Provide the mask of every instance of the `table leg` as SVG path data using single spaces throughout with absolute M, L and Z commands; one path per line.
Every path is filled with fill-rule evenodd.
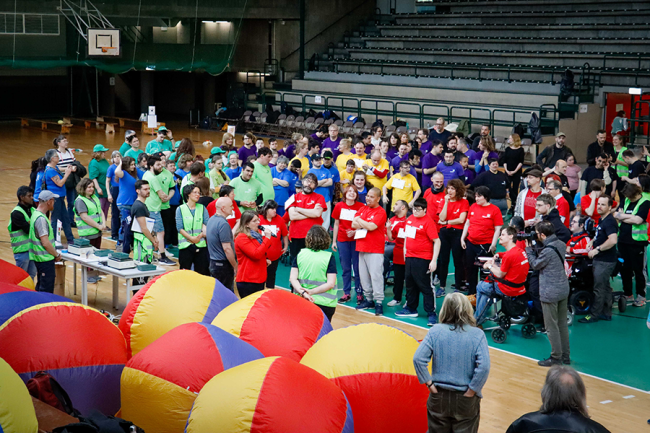
M 74 295 L 77 295 L 77 264 L 75 263 L 73 263 L 73 281 Z
M 113 275 L 112 280 L 113 278 L 113 307 L 114 309 L 118 309 L 119 295 L 119 291 L 118 293 L 119 287 L 119 279 L 117 276 Z
M 126 280 L 126 304 L 128 305 L 129 302 L 131 298 L 131 285 L 132 279 L 128 278 Z
M 82 271 L 81 273 L 82 285 L 81 303 L 84 305 L 88 305 L 88 298 L 87 277 L 87 270 L 86 266 L 80 266 Z

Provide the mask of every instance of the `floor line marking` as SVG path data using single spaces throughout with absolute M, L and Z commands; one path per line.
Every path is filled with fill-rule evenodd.
M 623 396 L 623 399 L 630 399 L 636 397 L 633 395 L 629 395 L 627 396 Z
M 604 400 L 606 401 L 601 401 L 600 404 L 608 404 L 614 402 L 611 400 Z

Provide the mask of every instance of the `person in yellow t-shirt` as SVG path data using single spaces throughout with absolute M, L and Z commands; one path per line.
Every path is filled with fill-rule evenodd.
M 362 164 L 366 162 L 368 156 L 365 152 L 365 147 L 364 142 L 360 141 L 355 144 L 355 151 L 356 153 L 354 157 L 356 159 L 361 160 Z M 361 163 L 357 163 L 357 167 L 361 168 Z
M 362 168 L 367 174 L 367 180 L 375 187 L 382 189 L 388 180 L 389 165 L 388 161 L 382 158 L 380 150 L 375 150 L 371 153 L 371 157 L 365 163 Z
M 310 168 L 309 160 L 306 156 L 308 152 L 308 138 L 302 138 L 297 142 L 296 146 L 296 150 L 297 154 L 292 160 L 298 160 L 302 163 L 301 170 L 301 174 L 300 178 L 302 179 L 308 172 Z
M 339 172 L 340 176 L 340 183 L 344 185 L 351 185 L 353 182 L 354 175 L 356 171 L 356 165 L 353 159 L 349 159 L 346 164 L 346 169 L 341 172 Z
M 382 190 L 384 203 L 388 203 L 389 200 L 387 194 L 387 189 L 393 189 L 391 208 L 393 208 L 396 202 L 400 200 L 406 201 L 412 209 L 414 201 L 421 195 L 421 189 L 415 177 L 410 174 L 411 164 L 407 161 L 402 161 L 400 164 L 400 169 L 399 173 L 394 175 L 384 186 Z
M 351 151 L 351 139 L 342 139 L 339 144 L 339 149 L 340 153 L 336 160 L 336 165 L 340 174 L 346 170 L 346 165 L 347 161 L 355 158 L 356 157 Z

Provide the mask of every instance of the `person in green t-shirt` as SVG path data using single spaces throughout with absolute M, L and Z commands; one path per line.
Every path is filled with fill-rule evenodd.
M 213 162 L 213 166 L 208 175 L 210 182 L 210 188 L 215 199 L 215 200 L 219 198 L 219 191 L 222 185 L 229 184 L 230 180 L 228 176 L 223 170 L 223 161 L 221 155 L 217 154 L 212 157 Z
M 168 158 L 171 153 L 173 149 L 173 140 L 172 131 L 163 126 L 158 129 L 156 138 L 148 143 L 145 149 L 145 152 L 150 155 L 152 155 L 159 152 L 163 152 Z
M 167 257 L 165 251 L 164 238 L 165 232 L 161 214 L 162 204 L 169 201 L 168 188 L 166 191 L 161 183 L 161 179 L 158 175 L 162 174 L 163 168 L 162 158 L 157 155 L 150 155 L 147 161 L 149 169 L 144 175 L 143 180 L 149 181 L 150 193 L 149 197 L 145 200 L 145 204 L 150 214 L 150 218 L 154 219 L 154 224 L 153 231 L 155 232 L 158 242 L 158 248 L 160 256 L 159 263 L 163 265 L 175 265 L 176 263 Z
M 127 138 L 127 143 L 130 145 L 130 149 L 125 152 L 124 157 L 132 157 L 136 161 L 138 160 L 138 156 L 145 152 L 140 149 L 140 143 L 138 137 L 134 135 Z
M 252 163 L 244 163 L 242 166 L 243 169 L 241 175 L 230 182 L 230 186 L 234 187 L 235 193 L 235 203 L 243 210 L 251 210 L 256 211 L 257 207 L 263 203 L 262 185 L 257 180 L 253 178 L 255 168 Z
M 168 194 L 168 200 L 162 202 L 161 209 L 161 217 L 163 222 L 165 235 L 165 245 L 176 245 L 178 241 L 178 236 L 175 221 L 175 213 L 176 209 L 171 207 L 171 203 L 175 195 L 175 186 L 174 175 L 167 168 L 163 168 L 160 174 L 157 174 L 162 190 Z M 174 168 L 173 161 L 165 161 L 163 157 L 163 166 Z M 176 237 L 175 241 L 172 237 Z
M 126 156 L 126 152 L 131 149 L 131 145 L 129 141 L 129 137 L 135 136 L 136 132 L 132 130 L 127 130 L 125 134 L 125 141 L 121 146 L 119 150 L 119 154 L 120 153 L 122 157 Z
M 106 182 L 106 175 L 110 164 L 105 157 L 105 152 L 109 150 L 101 144 L 98 144 L 94 146 L 91 160 L 88 167 L 88 173 L 89 177 L 94 183 L 96 193 L 99 198 L 102 212 L 106 218 L 108 211 L 110 203 L 108 200 L 108 192 L 105 188 Z
M 253 178 L 259 181 L 262 187 L 263 199 L 263 204 L 268 200 L 274 200 L 275 196 L 273 185 L 273 178 L 271 172 L 271 170 L 268 165 L 272 158 L 272 152 L 270 148 L 263 147 L 258 150 L 258 157 L 254 164 L 255 169 L 254 170 Z

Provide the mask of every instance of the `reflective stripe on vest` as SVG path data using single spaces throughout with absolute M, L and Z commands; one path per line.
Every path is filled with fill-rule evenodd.
M 303 288 L 308 289 L 312 289 L 321 285 L 327 282 L 327 269 L 332 253 L 325 251 L 314 251 L 310 249 L 303 248 L 297 256 L 298 272 L 298 280 Z M 315 304 L 330 307 L 336 307 L 337 303 L 337 295 L 338 289 L 335 287 L 326 292 L 319 294 L 312 295 Z
M 31 244 L 29 234 L 21 230 L 12 230 L 11 219 L 10 216 L 8 225 L 8 229 L 10 236 L 11 246 L 14 254 L 28 252 Z M 20 206 L 16 206 L 12 211 L 12 213 L 17 210 L 23 214 L 27 222 L 29 222 L 30 218 L 24 209 Z
M 181 214 L 183 221 L 183 229 L 191 236 L 197 236 L 202 233 L 203 221 L 203 215 L 204 209 L 203 205 L 197 203 L 195 209 L 194 216 L 186 203 L 180 206 Z M 179 250 L 189 247 L 191 244 L 179 231 L 178 236 L 178 246 Z M 207 245 L 204 237 L 199 243 L 195 244 L 199 248 L 205 247 Z
M 30 219 L 30 227 L 29 240 L 30 238 L 29 256 L 30 260 L 37 262 L 44 262 L 52 260 L 56 258 L 48 252 L 43 246 L 40 238 L 36 236 L 35 225 L 36 220 L 41 217 L 45 218 L 48 224 L 48 238 L 53 247 L 54 245 L 54 233 L 49 220 L 43 213 L 37 210 L 34 210 Z
M 87 214 L 92 220 L 101 225 L 102 220 L 101 217 L 101 206 L 97 196 L 94 195 L 89 199 L 83 196 L 79 196 L 77 200 L 81 199 L 85 204 L 88 210 Z M 75 216 L 75 222 L 77 226 L 79 236 L 81 237 L 94 235 L 100 232 L 100 230 L 87 224 L 78 214 L 75 206 L 74 212 Z
M 632 224 L 632 239 L 635 241 L 648 241 L 648 223 L 644 221 L 642 224 Z M 632 213 L 633 214 L 640 205 L 648 200 L 642 196 L 642 198 L 637 201 Z M 630 201 L 627 197 L 625 200 L 625 209 L 627 212 Z
M 134 232 L 134 260 L 142 262 L 153 263 L 153 256 L 154 252 L 153 243 L 145 236 L 142 233 Z
M 616 173 L 619 178 L 624 176 L 628 176 L 628 167 L 623 165 L 617 164 L 616 167 Z M 623 147 L 618 153 L 617 158 L 618 161 L 624 161 L 622 154 L 626 149 L 627 151 L 627 147 Z

